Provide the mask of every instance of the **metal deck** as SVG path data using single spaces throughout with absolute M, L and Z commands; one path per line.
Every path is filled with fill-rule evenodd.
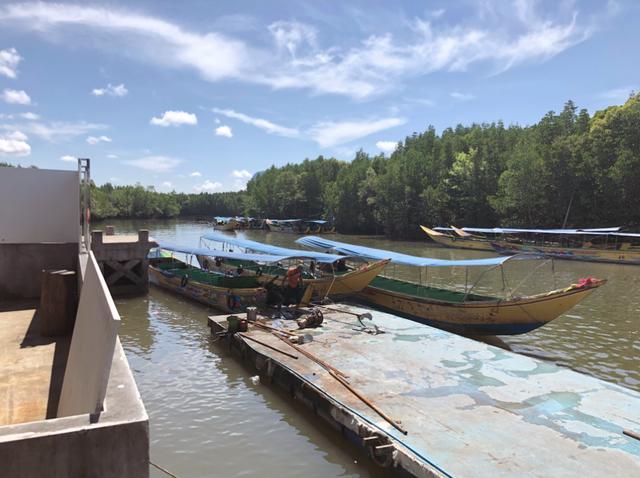
M 359 313 L 371 312 L 374 322 L 384 333 L 375 336 L 364 332 L 353 315 L 323 310 L 325 321 L 321 327 L 302 331 L 314 335 L 314 341 L 300 346 L 348 375 L 348 382 L 409 432 L 406 436 L 389 424 L 321 367 L 270 333 L 250 325 L 247 335 L 295 355 L 297 360 L 236 335 L 230 343 L 259 369 L 264 380 L 270 380 L 285 387 L 371 453 L 378 462 L 395 467 L 413 476 L 493 477 L 604 476 L 640 476 L 640 441 L 623 434 L 623 429 L 640 432 L 640 393 L 539 360 L 521 355 L 394 316 L 360 307 L 335 305 L 341 309 Z M 226 329 L 226 315 L 209 318 L 213 334 Z M 281 320 L 269 323 L 274 326 L 295 329 L 295 322 Z

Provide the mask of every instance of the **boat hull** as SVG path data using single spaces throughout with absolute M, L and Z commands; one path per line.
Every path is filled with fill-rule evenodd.
M 263 287 L 253 288 L 233 289 L 213 286 L 191 280 L 184 282 L 182 277 L 168 273 L 150 265 L 149 270 L 149 280 L 151 284 L 178 294 L 203 304 L 213 307 L 226 313 L 237 313 L 245 311 L 248 306 L 261 307 L 266 304 L 266 291 Z
M 633 265 L 640 265 L 640 251 L 623 249 L 613 250 L 586 248 L 565 248 L 553 246 L 539 246 L 513 243 L 504 241 L 492 241 L 490 244 L 495 251 L 501 254 L 510 254 L 529 253 L 541 255 L 555 259 L 624 264 Z
M 512 335 L 524 333 L 534 330 L 548 323 L 570 309 L 607 281 L 598 280 L 586 285 L 573 285 L 564 289 L 528 297 L 503 300 L 473 301 L 458 303 L 441 301 L 394 292 L 370 285 L 356 296 L 364 302 L 422 323 L 457 333 L 468 335 Z
M 460 238 L 440 233 L 432 230 L 423 226 L 420 226 L 423 231 L 435 242 L 446 247 L 462 249 L 480 250 L 487 251 L 493 251 L 494 249 L 490 242 L 477 239 Z

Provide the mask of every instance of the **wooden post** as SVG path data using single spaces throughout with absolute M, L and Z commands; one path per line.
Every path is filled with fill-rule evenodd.
M 41 292 L 39 313 L 40 319 L 41 335 L 47 337 L 67 335 L 71 333 L 74 327 L 77 304 L 77 279 L 75 271 L 67 270 L 43 270 L 41 280 Z

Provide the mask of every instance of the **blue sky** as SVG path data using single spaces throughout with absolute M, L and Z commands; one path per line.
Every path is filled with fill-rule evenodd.
M 75 168 L 75 156 L 92 158 L 92 178 L 98 183 L 154 185 L 160 191 L 176 190 L 188 192 L 238 190 L 258 170 L 321 155 L 350 160 L 359 148 L 371 153 L 391 152 L 396 142 L 433 124 L 438 130 L 461 123 L 500 121 L 525 125 L 536 121 L 549 110 L 560 110 L 568 98 L 591 111 L 623 102 L 631 90 L 640 88 L 640 1 L 489 1 L 485 0 L 408 2 L 354 1 L 347 2 L 166 0 L 149 2 L 0 2 L 0 160 L 46 168 Z

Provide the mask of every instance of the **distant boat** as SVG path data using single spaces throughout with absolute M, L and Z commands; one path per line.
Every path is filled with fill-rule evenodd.
M 454 332 L 470 335 L 509 335 L 525 333 L 545 325 L 570 309 L 607 281 L 588 278 L 564 288 L 529 296 L 500 298 L 472 293 L 473 287 L 464 291 L 440 288 L 414 283 L 387 276 L 377 276 L 357 297 L 375 306 L 409 318 L 416 321 Z M 455 267 L 500 266 L 514 256 L 467 260 L 447 260 L 419 257 L 383 250 L 337 242 L 314 236 L 299 238 L 298 243 L 311 247 L 371 259 L 390 258 L 392 262 L 418 267 Z
M 214 218 L 214 223 L 213 225 L 214 229 L 222 231 L 231 231 L 239 228 L 240 224 L 236 218 L 230 217 L 220 217 L 218 216 Z
M 451 247 L 462 248 L 483 248 L 487 245 L 501 254 L 533 253 L 555 259 L 640 265 L 640 233 L 620 232 L 620 227 L 588 229 L 532 229 L 510 228 L 439 228 L 430 229 L 420 226 L 435 242 Z M 455 237 L 449 231 L 459 236 Z
M 293 219 L 277 220 L 267 219 L 266 224 L 269 230 L 273 232 L 294 233 L 303 233 L 302 224 L 302 220 L 298 219 Z
M 381 260 L 369 263 L 361 261 L 358 267 L 347 270 L 344 265 L 346 257 L 342 255 L 329 254 L 318 252 L 280 247 L 249 240 L 214 233 L 202 235 L 201 243 L 213 242 L 258 253 L 286 257 L 294 264 L 304 263 L 303 279 L 304 285 L 311 285 L 313 289 L 312 295 L 315 299 L 345 297 L 354 295 L 361 291 L 382 271 L 389 261 Z M 273 282 L 277 278 L 283 278 L 288 270 L 283 261 L 260 266 L 244 262 L 243 267 L 244 275 L 256 275 L 260 283 L 264 284 Z M 209 269 L 214 267 L 214 258 L 219 256 L 220 248 L 204 249 L 208 253 L 196 255 L 202 268 Z M 219 270 L 235 269 L 242 261 L 234 261 L 226 260 L 219 265 Z
M 473 235 L 453 226 L 450 227 L 454 232 L 453 234 L 430 229 L 421 225 L 421 229 L 435 242 L 448 247 L 477 250 L 493 251 L 494 249 L 490 242 L 486 237 Z

